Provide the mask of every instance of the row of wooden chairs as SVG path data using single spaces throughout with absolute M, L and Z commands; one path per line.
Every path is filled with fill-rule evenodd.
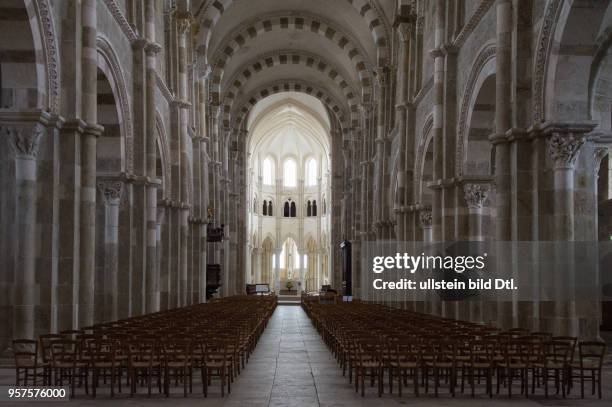
M 520 394 L 526 397 L 543 388 L 545 397 L 549 397 L 551 383 L 556 393 L 566 397 L 571 391 L 576 381 L 580 381 L 581 398 L 585 396 L 585 382 L 591 382 L 591 392 L 601 398 L 602 367 L 606 349 L 604 342 L 578 342 L 576 337 L 557 336 L 544 332 L 531 332 L 521 327 L 503 331 L 493 327 L 392 308 L 383 305 L 357 302 L 334 304 L 321 304 L 317 301 L 304 300 L 303 306 L 313 323 L 351 381 L 355 380 L 355 390 L 364 396 L 366 379 L 370 377 L 370 386 L 376 385 L 379 397 L 385 391 L 384 378 L 388 378 L 389 393 L 397 383 L 400 397 L 404 388 L 411 380 L 414 394 L 418 397 L 423 391 L 427 394 L 432 386 L 435 397 L 444 384 L 453 397 L 459 389 L 463 394 L 467 382 L 472 398 L 476 393 L 476 385 L 485 382 L 484 391 L 490 398 L 504 386 L 508 396 L 512 397 L 515 382 L 520 385 Z
M 194 372 L 200 372 L 203 393 L 206 397 L 213 379 L 219 379 L 222 397 L 231 391 L 231 384 L 244 367 L 276 306 L 276 298 L 272 296 L 251 297 L 236 296 L 197 305 L 84 327 L 78 330 L 68 330 L 55 334 L 40 335 L 38 339 L 15 339 L 13 344 L 16 378 L 16 385 L 70 385 L 72 397 L 77 387 L 84 388 L 85 393 L 95 397 L 100 383 L 109 384 L 111 397 L 115 397 L 115 388 L 122 393 L 122 386 L 128 385 L 132 397 L 140 387 L 146 387 L 149 397 L 155 384 L 159 392 L 169 396 L 171 386 L 182 384 L 184 397 L 193 392 Z

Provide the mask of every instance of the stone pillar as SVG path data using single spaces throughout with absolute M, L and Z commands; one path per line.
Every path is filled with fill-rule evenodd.
M 148 181 L 145 186 L 146 202 L 145 216 L 146 222 L 146 249 L 145 272 L 145 312 L 150 313 L 160 311 L 159 272 L 159 266 L 157 256 L 157 183 L 152 181 L 156 179 L 157 142 L 156 119 L 156 102 L 157 80 L 156 63 L 157 53 L 161 50 L 161 46 L 155 42 L 155 1 L 148 1 L 144 3 L 145 19 L 145 37 L 148 43 L 145 47 L 146 57 L 146 87 L 145 98 L 146 120 L 146 138 L 145 142 L 146 154 L 146 174 Z
M 167 287 L 168 281 L 162 282 L 162 268 L 164 267 L 162 264 L 162 258 L 165 256 L 169 256 L 169 253 L 164 253 L 164 248 L 162 245 L 162 228 L 165 221 L 166 213 L 166 206 L 157 206 L 156 213 L 156 269 L 157 283 L 158 301 L 160 310 L 168 309 L 168 296 Z
M 506 135 L 512 127 L 512 0 L 496 0 L 497 25 L 496 48 L 496 89 L 495 112 L 495 133 L 489 137 L 495 148 L 496 204 L 496 229 L 495 236 L 497 241 L 511 241 L 513 237 L 512 222 L 512 175 L 511 152 L 510 144 Z M 513 301 L 498 302 L 498 311 L 493 316 L 501 328 L 509 328 L 517 324 L 517 303 Z M 513 275 L 513 254 L 511 250 L 497 250 L 495 261 L 500 275 L 509 276 Z
M 13 289 L 11 294 L 14 299 L 12 321 L 12 338 L 22 338 L 35 339 L 36 334 L 35 329 L 36 309 L 39 304 L 40 297 L 36 279 L 36 245 L 37 235 L 36 231 L 37 173 L 37 156 L 39 148 L 39 142 L 45 131 L 44 126 L 38 122 L 13 124 L 2 123 L 2 135 L 8 138 L 8 144 L 12 147 L 15 154 L 15 216 L 14 220 L 15 242 L 15 255 Z
M 420 209 L 419 214 L 420 225 L 423 232 L 423 243 L 428 243 L 433 242 L 434 237 L 433 234 L 433 211 L 432 207 L 426 206 Z M 417 309 L 422 308 L 424 312 L 432 314 L 440 314 L 440 300 L 433 292 L 426 292 L 421 296 L 423 305 L 418 304 L 416 305 Z
M 97 140 L 103 129 L 97 125 L 97 48 L 96 44 L 97 28 L 97 0 L 83 0 L 81 7 L 82 32 L 81 69 L 81 99 L 82 103 L 81 110 L 82 117 L 86 124 L 81 141 L 81 191 L 80 214 L 80 252 L 79 291 L 78 322 L 79 326 L 88 326 L 94 324 L 95 258 L 95 230 L 96 208 L 96 155 Z
M 444 176 L 444 78 L 445 74 L 444 69 L 444 54 L 441 48 L 444 46 L 445 30 L 445 0 L 435 0 L 434 29 L 434 48 L 430 54 L 434 59 L 433 87 L 432 91 L 433 105 L 433 123 L 432 127 L 433 159 L 433 182 L 442 180 Z M 438 240 L 442 239 L 443 194 L 441 187 L 436 187 L 433 192 L 432 213 L 432 228 L 433 239 Z
M 188 285 L 188 255 L 189 221 L 188 223 L 190 209 L 188 199 L 188 186 L 191 181 L 189 174 L 188 165 L 190 161 L 188 148 L 189 138 L 188 130 L 189 120 L 189 112 L 187 75 L 187 40 L 190 29 L 192 17 L 190 13 L 185 10 L 177 15 L 179 40 L 178 49 L 178 70 L 179 74 L 178 81 L 179 132 L 180 146 L 180 198 L 181 202 L 180 215 L 180 268 L 179 272 L 180 276 L 180 293 L 179 295 L 181 307 L 188 304 L 188 293 L 192 290 Z
M 275 285 L 274 289 L 277 295 L 281 294 L 280 293 L 280 259 L 281 249 L 277 249 L 274 251 L 275 261 Z
M 483 206 L 487 199 L 490 190 L 489 185 L 473 183 L 464 184 L 464 196 L 468 209 L 468 241 L 483 241 L 484 239 L 482 232 L 482 212 Z
M 425 242 L 433 242 L 433 220 L 432 207 L 427 206 L 423 208 L 419 211 L 420 224 L 423 232 L 423 236 L 422 240 Z
M 118 285 L 119 261 L 119 206 L 123 194 L 124 186 L 122 181 L 118 180 L 107 179 L 98 181 L 97 185 L 101 195 L 104 199 L 105 211 L 104 240 L 104 282 L 103 293 L 104 303 L 102 304 L 104 308 L 102 314 L 105 320 L 116 320 L 119 318 Z
M 579 134 L 553 132 L 548 141 L 548 154 L 554 165 L 554 186 L 553 197 L 554 219 L 554 240 L 561 242 L 570 242 L 574 240 L 574 166 L 580 150 L 585 141 L 584 137 Z M 576 318 L 575 298 L 568 288 L 573 288 L 575 284 L 574 276 L 577 271 L 574 269 L 575 257 L 570 247 L 565 243 L 560 243 L 555 250 L 555 258 L 559 263 L 560 270 L 564 270 L 556 281 L 555 317 L 556 321 L 555 326 L 557 334 L 574 336 L 578 335 L 578 322 Z
M 395 209 L 397 218 L 397 233 L 396 240 L 406 240 L 406 220 L 407 214 L 405 208 L 407 204 L 406 198 L 407 194 L 406 190 L 411 186 L 412 178 L 408 176 L 409 168 L 412 163 L 407 162 L 408 147 L 407 121 L 408 85 L 408 74 L 410 62 L 410 43 L 412 28 L 411 24 L 407 23 L 399 23 L 397 27 L 399 40 L 400 40 L 399 49 L 397 78 L 396 111 L 396 126 L 400 143 L 397 167 L 398 167 Z
M 488 197 L 490 186 L 483 184 L 469 183 L 463 185 L 464 196 L 468 209 L 468 242 L 485 241 L 482 231 L 482 227 L 483 207 Z M 459 307 L 469 315 L 461 315 L 464 319 L 468 318 L 473 322 L 483 322 L 484 317 L 483 312 L 483 303 L 482 299 L 469 300 L 468 309 L 464 307 Z
M 502 241 L 508 241 L 512 239 L 511 171 L 510 152 L 510 146 L 506 139 L 506 134 L 512 127 L 512 7 L 512 0 L 496 0 L 497 20 L 496 59 L 496 77 L 495 134 L 491 137 L 495 150 L 496 194 L 496 224 L 497 228 L 496 239 Z

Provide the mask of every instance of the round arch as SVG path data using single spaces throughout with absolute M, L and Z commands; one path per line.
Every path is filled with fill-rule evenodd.
M 130 102 L 124 77 L 117 57 L 108 39 L 102 36 L 98 36 L 96 42 L 98 53 L 98 67 L 104 74 L 108 80 L 118 105 L 119 123 L 123 140 L 123 144 L 122 171 L 129 173 L 133 171 L 133 151 L 134 147 L 132 117 L 130 106 Z
M 240 128 L 246 123 L 246 119 L 251 109 L 261 100 L 271 95 L 283 92 L 298 92 L 307 94 L 318 99 L 333 112 L 335 118 L 339 121 L 343 128 L 349 129 L 351 123 L 358 124 L 358 118 L 357 114 L 348 115 L 346 110 L 341 103 L 336 100 L 330 93 L 323 88 L 305 81 L 293 80 L 276 82 L 260 87 L 242 98 L 243 102 L 239 103 L 231 115 L 231 123 L 225 124 L 229 128 Z
M 229 115 L 242 87 L 256 74 L 267 69 L 283 65 L 295 65 L 309 69 L 315 70 L 333 81 L 344 95 L 348 103 L 351 112 L 357 112 L 360 99 L 357 92 L 346 78 L 340 71 L 340 69 L 319 56 L 307 52 L 286 50 L 288 51 L 277 51 L 259 56 L 246 64 L 244 69 L 239 72 L 228 82 L 231 86 L 224 94 L 222 98 L 224 109 L 224 120 L 229 122 Z M 369 100 L 371 93 L 371 87 L 363 90 Z
M 341 52 L 345 53 L 353 65 L 362 89 L 370 87 L 372 83 L 371 68 L 364 57 L 364 53 L 352 38 L 338 27 L 319 16 L 304 13 L 296 16 L 287 12 L 279 14 L 262 17 L 246 23 L 237 30 L 238 34 L 233 35 L 222 42 L 212 59 L 212 69 L 211 96 L 214 101 L 219 101 L 221 93 L 221 83 L 227 63 L 234 54 L 260 35 L 275 30 L 292 30 L 307 31 L 319 35 L 335 44 Z
M 458 124 L 455 163 L 456 166 L 455 171 L 457 176 L 462 176 L 464 173 L 468 150 L 467 147 L 469 125 L 474 106 L 474 102 L 478 92 L 486 78 L 495 73 L 495 59 L 496 49 L 494 44 L 485 44 L 481 49 L 474 62 L 465 86 L 462 98 Z
M 384 63 L 389 61 L 389 28 L 383 12 L 379 10 L 376 4 L 369 0 L 346 0 L 366 22 L 370 30 L 373 39 L 377 47 L 379 55 L 379 64 Z M 202 8 L 196 13 L 202 15 L 199 19 L 201 30 L 198 36 L 204 52 L 208 49 L 214 29 L 226 10 L 231 7 L 235 0 L 208 0 L 203 3 Z

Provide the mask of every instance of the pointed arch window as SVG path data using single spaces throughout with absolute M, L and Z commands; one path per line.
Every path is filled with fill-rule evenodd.
M 309 159 L 306 165 L 306 186 L 313 186 L 317 185 L 317 164 L 316 159 L 313 158 Z
M 315 199 L 312 204 L 312 216 L 316 217 L 317 215 L 317 203 Z
M 273 163 L 271 158 L 268 157 L 264 159 L 263 166 L 263 184 L 268 185 L 273 185 L 274 183 L 274 163 Z
M 307 217 L 313 216 L 312 215 L 312 207 L 311 202 L 309 199 L 307 202 L 307 209 L 306 207 Z
M 283 216 L 286 217 L 290 217 L 290 206 L 289 202 L 285 202 L 284 205 L 283 212 Z
M 287 159 L 284 163 L 283 170 L 283 185 L 286 187 L 297 187 L 297 166 L 295 160 L 291 159 Z
M 269 216 L 273 216 L 273 208 L 272 201 L 268 201 L 268 214 Z
M 268 214 L 268 208 L 267 201 L 264 200 L 263 202 L 263 206 L 262 211 L 263 216 L 267 216 Z

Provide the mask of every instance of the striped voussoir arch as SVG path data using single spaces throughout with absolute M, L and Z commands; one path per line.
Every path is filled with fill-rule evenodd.
M 353 6 L 367 23 L 379 51 L 378 58 L 378 65 L 381 66 L 389 62 L 389 41 L 383 18 L 376 8 L 372 4 L 371 0 L 345 0 L 353 5 Z
M 220 102 L 220 87 L 224 72 L 225 65 L 232 55 L 252 40 L 263 33 L 275 30 L 287 30 L 291 29 L 311 32 L 321 35 L 336 44 L 340 50 L 346 53 L 348 57 L 353 63 L 359 78 L 360 86 L 365 89 L 370 87 L 372 83 L 371 73 L 361 51 L 345 33 L 323 21 L 320 17 L 309 16 L 281 15 L 255 21 L 242 29 L 237 34 L 220 46 L 213 59 L 213 65 L 211 87 L 211 96 L 213 101 Z
M 372 5 L 371 0 L 344 0 L 352 5 L 359 14 L 365 19 L 372 34 L 375 43 L 379 49 L 379 59 L 378 64 L 388 61 L 389 55 L 389 43 L 387 30 L 385 29 L 384 20 L 377 8 Z M 195 13 L 200 15 L 201 38 L 203 39 L 203 51 L 207 51 L 210 40 L 214 28 L 226 10 L 233 4 L 235 0 L 210 0 L 202 3 L 202 9 Z
M 337 68 L 319 56 L 301 51 L 277 51 L 260 56 L 245 65 L 244 69 L 237 73 L 229 82 L 229 88 L 224 94 L 222 106 L 224 106 L 224 122 L 229 124 L 230 118 L 230 114 L 236 99 L 240 95 L 240 90 L 254 75 L 266 69 L 282 65 L 298 65 L 313 69 L 334 81 L 345 96 L 351 116 L 358 113 L 358 108 L 360 101 L 359 95 Z M 363 92 L 368 94 L 368 100 L 371 92 L 369 88 Z
M 267 97 L 278 93 L 287 92 L 298 92 L 310 95 L 320 100 L 322 104 L 330 110 L 341 124 L 343 128 L 350 128 L 350 123 L 353 118 L 357 119 L 357 115 L 350 115 L 339 101 L 325 89 L 309 82 L 297 80 L 281 81 L 265 85 L 251 92 L 242 99 L 232 113 L 230 122 L 224 122 L 223 127 L 227 129 L 236 129 L 241 128 L 250 111 L 258 102 Z

